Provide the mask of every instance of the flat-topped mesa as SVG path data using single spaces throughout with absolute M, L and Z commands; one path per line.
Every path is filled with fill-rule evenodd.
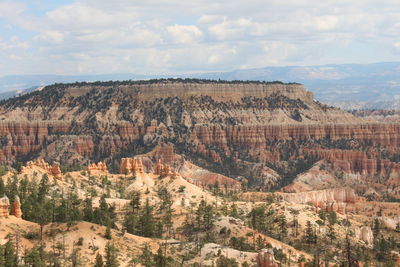
M 56 179 L 61 181 L 63 176 L 60 167 L 59 163 L 54 163 L 51 165 L 46 162 L 42 159 L 39 159 L 35 161 L 28 161 L 26 165 L 22 167 L 21 172 L 23 174 L 31 173 L 32 171 L 36 170 L 40 170 L 52 176 Z
M 88 173 L 91 175 L 99 175 L 108 174 L 108 169 L 107 165 L 103 162 L 98 162 L 97 164 L 95 163 L 89 164 L 87 168 Z
M 138 93 L 138 98 L 143 101 L 146 101 L 158 98 L 177 97 L 184 99 L 199 95 L 208 96 L 217 101 L 224 101 L 222 102 L 232 101 L 236 102 L 245 97 L 253 97 L 262 98 L 274 95 L 280 95 L 285 96 L 291 99 L 299 99 L 309 104 L 313 102 L 313 94 L 305 89 L 304 85 L 298 84 L 286 84 L 278 82 L 274 83 L 244 82 L 230 83 L 232 82 L 215 82 L 211 81 L 202 83 L 184 83 L 171 81 L 173 82 L 163 82 L 151 84 L 141 84 L 130 86 L 126 86 L 124 90 L 130 90 L 135 89 Z
M 143 174 L 144 172 L 143 165 L 141 159 L 133 158 L 123 158 L 121 159 L 120 168 L 120 173 L 123 174 L 127 175 L 132 174 Z

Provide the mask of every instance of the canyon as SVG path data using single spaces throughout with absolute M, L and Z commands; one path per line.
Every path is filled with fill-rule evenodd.
M 203 168 L 224 176 L 247 182 L 263 190 L 275 189 L 288 185 L 301 173 L 308 170 L 319 160 L 327 161 L 331 173 L 342 173 L 346 176 L 359 175 L 358 179 L 370 179 L 373 183 L 399 186 L 397 155 L 400 142 L 400 125 L 393 123 L 383 123 L 370 119 L 366 119 L 314 101 L 312 93 L 299 84 L 251 82 L 237 82 L 167 79 L 166 80 L 59 84 L 46 87 L 42 90 L 0 102 L 0 161 L 7 164 L 41 158 L 49 162 L 58 162 L 61 166 L 84 165 L 102 161 L 107 165 L 110 172 L 119 172 L 119 159 L 147 153 L 158 146 L 166 145 L 173 147 L 174 152 Z M 388 193 L 393 197 L 398 197 L 396 189 Z

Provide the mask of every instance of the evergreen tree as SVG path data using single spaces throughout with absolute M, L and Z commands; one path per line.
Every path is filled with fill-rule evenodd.
M 133 214 L 137 214 L 139 213 L 140 205 L 140 192 L 135 191 L 135 192 L 132 193 L 132 197 L 130 203 L 130 204 L 132 211 Z
M 102 267 L 104 266 L 103 261 L 103 260 L 102 256 L 98 253 L 96 256 L 94 267 Z
M 46 265 L 42 259 L 40 248 L 36 247 L 35 247 L 26 253 L 26 254 L 24 258 L 25 265 L 31 267 L 45 267 Z
M 45 202 L 47 203 L 38 203 L 36 207 L 36 212 L 34 216 L 33 221 L 39 224 L 40 228 L 40 239 L 43 240 L 43 232 L 44 226 L 51 222 L 51 214 L 52 216 L 51 210 L 51 206 L 50 202 Z
M 83 216 L 83 220 L 87 221 L 88 222 L 93 222 L 94 218 L 93 209 L 92 198 L 86 198 L 84 201 Z
M 314 228 L 309 220 L 306 224 L 305 235 L 305 242 L 309 244 L 314 244 L 316 241 L 316 237 L 315 233 Z
M 214 209 L 211 205 L 207 205 L 205 201 L 201 199 L 201 201 L 196 212 L 195 226 L 197 231 L 206 231 L 211 229 L 215 220 L 215 213 Z
M 43 174 L 42 178 L 39 184 L 38 192 L 37 201 L 43 203 L 45 199 L 48 194 L 50 188 L 48 175 L 47 174 Z
M 6 192 L 5 184 L 4 183 L 3 178 L 0 178 L 0 197 L 2 197 Z
M 113 239 L 112 238 L 110 226 L 107 226 L 104 237 L 109 240 Z
M 239 267 L 239 265 L 236 260 L 228 258 L 224 256 L 220 256 L 217 260 L 216 265 L 216 267 Z
M 141 213 L 140 219 L 139 220 L 140 230 L 140 235 L 147 237 L 153 237 L 155 233 L 155 222 L 153 212 L 153 208 L 150 204 L 148 199 L 146 199 L 145 205 Z
M 287 224 L 286 217 L 283 215 L 282 214 L 279 218 L 278 216 L 279 235 L 279 240 L 283 240 L 287 235 Z
M 154 261 L 155 267 L 165 267 L 169 266 L 170 262 L 171 262 L 171 258 L 169 257 L 164 256 L 163 251 L 161 247 L 161 245 L 158 250 L 156 255 L 154 255 Z
M 16 254 L 13 243 L 10 241 L 9 241 L 5 244 L 4 249 L 4 266 L 9 267 L 18 267 L 18 257 Z
M 105 251 L 106 254 L 105 259 L 106 261 L 104 266 L 107 267 L 117 267 L 119 266 L 118 257 L 118 250 L 114 245 L 109 242 L 106 244 Z
M 145 244 L 143 248 L 142 249 L 142 253 L 139 258 L 142 265 L 146 267 L 153 267 L 154 265 L 153 254 L 150 250 L 148 244 Z
M 332 245 L 333 240 L 335 240 L 337 238 L 335 230 L 333 225 L 331 224 L 328 225 L 328 230 L 326 234 L 326 236 L 330 241 Z

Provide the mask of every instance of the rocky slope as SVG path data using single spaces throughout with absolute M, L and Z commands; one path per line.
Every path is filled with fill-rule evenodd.
M 398 154 L 397 146 L 400 142 L 400 125 L 365 120 L 335 108 L 328 107 L 313 100 L 313 95 L 300 84 L 210 81 L 202 80 L 149 80 L 151 81 L 57 84 L 20 97 L 0 102 L 0 129 L 1 143 L 0 160 L 6 163 L 44 157 L 49 162 L 58 161 L 62 165 L 87 164 L 91 161 L 105 160 L 112 171 L 117 171 L 120 158 L 145 153 L 162 144 L 173 145 L 177 154 L 185 155 L 194 163 L 208 169 L 234 178 L 244 177 L 266 189 L 288 185 L 297 175 L 311 167 L 317 160 L 324 159 L 337 162 L 341 161 L 356 162 L 350 166 L 338 164 L 347 172 L 378 174 L 384 168 L 394 168 L 393 157 Z M 377 150 L 382 152 L 379 157 L 387 161 L 377 161 Z M 336 155 L 346 153 L 346 158 Z

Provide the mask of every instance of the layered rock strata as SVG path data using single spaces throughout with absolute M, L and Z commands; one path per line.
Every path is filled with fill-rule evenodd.
M 0 198 L 0 218 L 7 218 L 9 215 L 9 210 L 10 202 L 7 196 L 2 196 L 4 197 Z
M 279 263 L 275 260 L 273 251 L 268 249 L 263 249 L 262 252 L 261 250 L 257 256 L 257 261 L 258 267 L 278 267 L 279 265 Z
M 313 100 L 312 94 L 299 84 L 203 81 L 199 80 L 162 80 L 156 81 L 101 83 L 87 83 L 49 86 L 40 91 L 0 103 L 0 161 L 8 163 L 39 155 L 49 161 L 57 161 L 64 165 L 75 163 L 106 161 L 112 171 L 117 173 L 120 156 L 140 154 L 159 144 L 174 144 L 180 153 L 202 163 L 203 167 L 210 168 L 230 177 L 263 177 L 259 184 L 268 189 L 284 184 L 279 180 L 286 177 L 279 169 L 285 168 L 285 162 L 306 153 L 319 157 L 329 157 L 346 171 L 382 175 L 382 170 L 396 167 L 388 158 L 378 159 L 377 153 L 361 154 L 365 146 L 382 148 L 392 155 L 400 153 L 397 148 L 400 143 L 400 125 L 366 121 L 351 114 L 321 104 Z M 344 140 L 348 153 L 324 151 L 340 146 Z M 276 164 L 270 172 L 271 164 Z
M 132 158 L 123 158 L 121 159 L 120 168 L 120 173 L 123 174 L 127 175 L 131 174 L 135 174 L 139 173 L 140 174 L 144 173 L 142 161 L 140 159 Z
M 0 197 L 0 218 L 8 218 L 10 214 L 10 201 L 8 197 L 4 195 L 1 199 Z M 16 216 L 14 217 L 20 218 L 22 217 L 22 213 L 20 200 L 18 196 L 15 196 L 14 201 L 11 205 L 11 215 Z
M 359 199 L 353 189 L 349 188 L 335 188 L 331 189 L 312 191 L 296 193 L 277 193 L 282 199 L 289 202 L 306 204 L 307 203 L 325 203 L 330 201 L 340 203 L 354 203 Z
M 21 199 L 17 196 L 14 197 L 14 202 L 12 204 L 11 211 L 11 215 L 16 216 L 14 217 L 20 218 L 22 217 L 22 213 L 20 200 Z
M 54 178 L 58 180 L 62 180 L 62 174 L 59 163 L 54 163 L 51 165 L 46 162 L 42 159 L 39 159 L 35 161 L 28 161 L 26 165 L 22 167 L 21 172 L 22 173 L 30 173 L 35 170 L 38 169 L 49 175 L 53 176 Z
M 108 169 L 106 164 L 103 162 L 98 162 L 97 164 L 95 163 L 89 164 L 87 168 L 88 173 L 91 175 L 97 175 L 106 174 L 108 173 Z

